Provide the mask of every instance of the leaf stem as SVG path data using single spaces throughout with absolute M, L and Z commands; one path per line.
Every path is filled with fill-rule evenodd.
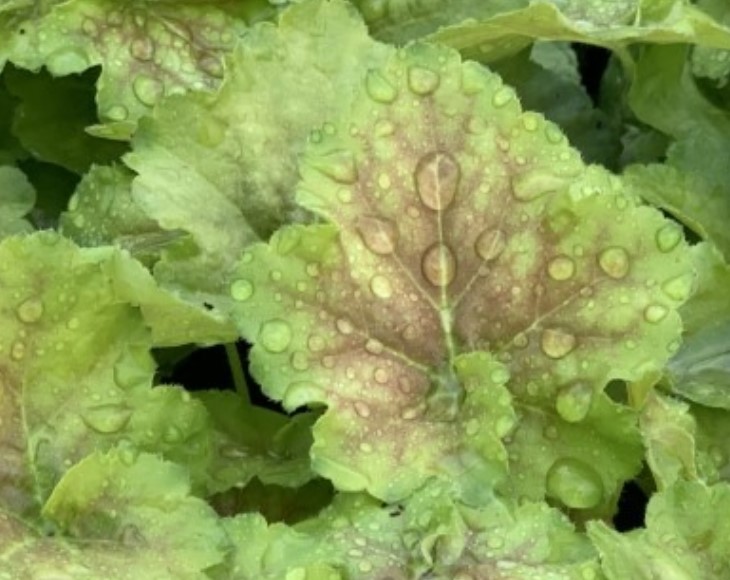
M 235 389 L 238 394 L 250 404 L 250 400 L 247 382 L 243 372 L 242 363 L 236 347 L 235 343 L 226 343 L 225 348 L 228 362 Z

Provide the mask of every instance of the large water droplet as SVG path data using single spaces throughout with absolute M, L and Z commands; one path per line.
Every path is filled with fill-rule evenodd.
M 427 95 L 433 92 L 438 87 L 440 80 L 439 74 L 427 68 L 416 66 L 412 66 L 408 72 L 408 84 L 410 89 L 417 95 Z
M 393 293 L 393 289 L 389 279 L 381 275 L 374 275 L 370 281 L 370 288 L 373 294 L 379 298 L 383 299 L 387 299 L 391 297 Z
M 428 282 L 437 287 L 446 287 L 452 282 L 456 274 L 456 260 L 453 253 L 449 247 L 444 244 L 439 243 L 435 243 L 425 252 L 422 261 L 422 268 L 423 274 Z
M 664 319 L 667 315 L 669 311 L 665 306 L 657 304 L 650 304 L 644 311 L 644 317 L 646 321 L 655 324 L 659 322 Z
M 454 201 L 460 177 L 460 167 L 455 158 L 449 153 L 441 151 L 434 151 L 423 156 L 418 163 L 414 175 L 417 192 L 423 204 L 432 210 L 441 211 L 447 208 Z
M 626 276 L 629 270 L 630 261 L 627 251 L 621 247 L 616 246 L 607 248 L 600 253 L 598 257 L 598 262 L 601 269 L 610 277 L 616 279 L 620 279 Z
M 502 254 L 506 246 L 506 237 L 503 231 L 499 229 L 486 229 L 480 233 L 475 242 L 475 250 L 478 256 L 483 260 L 487 262 L 494 260 Z
M 542 332 L 541 339 L 541 347 L 544 353 L 549 357 L 555 359 L 562 358 L 571 352 L 576 347 L 576 337 L 571 333 L 558 329 L 546 329 Z
M 507 87 L 502 87 L 497 90 L 493 96 L 492 101 L 494 106 L 498 108 L 502 108 L 509 103 L 514 99 L 514 92 Z
M 355 226 L 366 247 L 375 254 L 386 255 L 394 252 L 398 239 L 398 232 L 394 223 L 390 220 L 367 216 L 359 217 Z
M 132 411 L 124 405 L 118 404 L 104 404 L 88 408 L 82 412 L 81 417 L 84 423 L 91 429 L 99 433 L 106 434 L 116 433 L 123 429 L 128 423 L 132 415 Z
M 564 281 L 572 278 L 575 272 L 575 262 L 569 257 L 564 255 L 560 255 L 551 260 L 548 265 L 548 273 L 551 278 L 557 281 Z
M 38 322 L 41 318 L 44 311 L 44 307 L 42 301 L 36 298 L 30 298 L 19 305 L 16 312 L 18 317 L 22 322 L 30 324 Z
M 672 223 L 664 226 L 659 229 L 656 234 L 656 243 L 659 250 L 666 253 L 671 251 L 678 245 L 682 238 L 682 233 L 680 227 L 677 225 Z
M 164 93 L 164 85 L 160 80 L 144 75 L 139 75 L 133 82 L 133 90 L 135 95 L 139 100 L 142 103 L 148 106 L 152 106 L 158 102 L 162 97 Z
M 357 168 L 354 156 L 349 151 L 339 150 L 322 155 L 311 162 L 315 168 L 323 174 L 340 183 L 347 184 L 351 184 L 356 182 L 358 177 Z
M 684 301 L 688 298 L 692 291 L 694 278 L 691 273 L 687 273 L 673 278 L 663 283 L 661 288 L 666 295 L 670 298 L 677 301 Z
M 155 44 L 149 36 L 142 36 L 144 37 L 135 38 L 129 45 L 130 54 L 135 58 L 141 61 L 151 61 L 155 54 Z
M 562 458 L 555 461 L 547 473 L 546 484 L 547 495 L 558 500 L 568 507 L 575 509 L 587 509 L 595 507 L 603 500 L 604 490 L 601 477 L 593 468 L 581 461 L 573 458 Z
M 279 319 L 273 319 L 263 324 L 259 333 L 259 340 L 264 348 L 271 353 L 279 353 L 285 351 L 291 342 L 292 336 L 291 326 L 286 321 Z
M 511 182 L 513 195 L 517 200 L 524 202 L 530 202 L 550 193 L 554 193 L 567 185 L 565 178 L 552 175 L 543 171 L 533 171 L 517 175 L 513 177 Z
M 240 302 L 248 300 L 254 294 L 254 285 L 248 280 L 240 279 L 233 282 L 230 287 L 230 292 L 233 299 Z
M 589 384 L 581 382 L 577 382 L 561 389 L 557 395 L 555 404 L 558 414 L 566 421 L 572 423 L 582 421 L 587 415 L 591 407 L 593 396 L 593 391 Z
M 393 102 L 397 96 L 397 90 L 379 71 L 371 70 L 367 72 L 366 81 L 366 90 L 369 96 L 375 101 L 386 104 Z

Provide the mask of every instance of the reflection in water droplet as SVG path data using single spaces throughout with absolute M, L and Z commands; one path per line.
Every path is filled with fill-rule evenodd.
M 483 260 L 487 262 L 494 260 L 502 254 L 506 246 L 506 238 L 504 232 L 499 229 L 486 229 L 480 233 L 475 242 L 475 250 L 478 256 Z
M 570 353 L 576 347 L 576 337 L 572 334 L 559 329 L 546 329 L 542 332 L 541 341 L 541 347 L 544 353 L 549 357 L 554 359 L 558 359 L 563 357 Z
M 242 302 L 248 300 L 254 294 L 254 285 L 248 280 L 240 279 L 235 281 L 231 284 L 230 291 L 232 298 L 237 301 Z
M 383 299 L 387 299 L 391 297 L 393 293 L 392 285 L 386 276 L 376 275 L 370 279 L 370 288 L 373 294 L 379 298 Z
M 562 458 L 555 461 L 547 473 L 546 484 L 547 495 L 561 501 L 565 506 L 575 509 L 587 509 L 595 507 L 603 500 L 604 490 L 601 477 L 594 469 L 582 461 L 572 458 Z
M 279 353 L 285 351 L 291 342 L 292 336 L 291 326 L 285 321 L 280 319 L 273 319 L 264 323 L 261 328 L 258 339 L 266 350 L 272 353 Z
M 398 232 L 394 223 L 390 220 L 367 216 L 359 217 L 356 223 L 356 228 L 363 242 L 368 249 L 374 253 L 380 255 L 386 255 L 394 252 L 395 250 L 398 238 Z
M 605 249 L 598 255 L 598 262 L 601 269 L 611 278 L 618 279 L 625 277 L 629 270 L 629 257 L 626 249 L 616 246 Z
M 358 177 L 357 168 L 354 156 L 348 151 L 340 150 L 324 154 L 317 158 L 313 159 L 312 164 L 317 170 L 337 182 L 345 184 L 351 184 L 356 182 Z
M 426 95 L 431 93 L 438 87 L 440 80 L 439 74 L 427 68 L 416 66 L 412 66 L 408 72 L 408 84 L 410 89 L 417 95 Z
M 423 205 L 435 211 L 445 210 L 453 201 L 457 192 L 460 176 L 460 167 L 455 158 L 449 153 L 441 151 L 434 151 L 423 156 L 418 163 L 414 175 L 416 189 Z
M 421 265 L 423 274 L 428 282 L 437 287 L 445 287 L 449 285 L 455 277 L 457 267 L 454 255 L 450 248 L 444 244 L 436 243 L 431 246 L 424 254 Z
M 680 242 L 682 238 L 682 233 L 680 228 L 677 224 L 671 223 L 660 228 L 656 234 L 656 243 L 659 250 L 666 253 L 674 249 Z
M 44 311 L 44 307 L 41 300 L 34 298 L 30 298 L 19 305 L 16 312 L 18 317 L 22 322 L 30 324 L 38 322 L 41 318 Z
M 653 323 L 657 323 L 664 319 L 667 315 L 670 310 L 662 305 L 656 304 L 651 305 L 647 306 L 644 312 L 644 317 L 647 322 Z
M 397 90 L 381 73 L 375 70 L 371 70 L 367 72 L 366 81 L 366 90 L 369 96 L 375 101 L 386 104 L 393 102 L 397 96 Z
M 670 298 L 677 301 L 684 301 L 688 298 L 692 291 L 694 279 L 693 275 L 691 273 L 687 273 L 673 278 L 663 283 L 661 287 L 663 292 Z
M 548 273 L 551 278 L 557 281 L 564 281 L 572 278 L 575 272 L 575 262 L 569 257 L 564 255 L 560 255 L 551 260 L 548 265 Z
M 593 389 L 587 384 L 580 381 L 562 388 L 558 393 L 555 405 L 557 411 L 561 418 L 568 422 L 573 423 L 581 421 L 586 417 L 591 407 L 593 396 Z
M 118 404 L 105 404 L 88 408 L 82 412 L 81 417 L 84 423 L 91 429 L 99 433 L 106 434 L 116 433 L 123 429 L 128 423 L 132 415 L 132 411 L 124 405 Z

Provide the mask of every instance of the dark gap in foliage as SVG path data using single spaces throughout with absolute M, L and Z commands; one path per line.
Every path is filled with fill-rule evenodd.
M 628 401 L 628 397 L 627 386 L 625 382 L 621 380 L 614 379 L 607 384 L 604 391 L 606 395 L 610 397 L 614 401 L 621 404 L 626 404 Z
M 632 480 L 625 483 L 621 492 L 618 503 L 618 510 L 613 519 L 613 523 L 616 530 L 620 532 L 626 532 L 644 526 L 646 509 L 648 502 L 648 496 L 642 488 L 636 481 Z
M 670 220 L 675 222 L 682 227 L 683 233 L 686 240 L 692 245 L 698 244 L 703 240 L 700 235 L 686 225 L 669 212 L 664 210 L 665 209 L 658 208 L 664 216 L 666 218 Z
M 612 53 L 607 49 L 600 47 L 586 44 L 576 43 L 572 43 L 578 59 L 578 68 L 581 79 L 586 91 L 593 101 L 594 105 L 598 105 L 601 82 L 608 65 Z
M 58 165 L 31 158 L 26 158 L 17 162 L 17 166 L 26 176 L 36 191 L 36 204 L 29 217 L 32 224 L 38 229 L 44 229 L 57 228 L 60 215 L 68 207 L 68 202 L 73 194 L 80 180 L 80 176 Z

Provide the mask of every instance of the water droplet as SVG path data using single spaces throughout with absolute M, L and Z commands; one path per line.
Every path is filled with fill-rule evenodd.
M 340 202 L 344 204 L 348 204 L 352 202 L 353 196 L 352 191 L 346 188 L 340 188 L 337 192 L 337 197 Z
M 351 334 L 354 330 L 352 323 L 348 320 L 344 318 L 339 318 L 335 324 L 337 329 L 341 334 L 346 335 Z
M 416 189 L 423 205 L 435 211 L 444 210 L 454 201 L 460 177 L 460 167 L 455 158 L 449 153 L 441 151 L 434 151 L 423 156 L 419 161 L 414 174 Z
M 544 353 L 549 357 L 554 359 L 558 359 L 562 358 L 571 352 L 576 347 L 576 337 L 572 334 L 559 329 L 546 329 L 542 331 L 541 340 L 541 347 Z
M 465 429 L 465 433 L 469 436 L 473 436 L 478 433 L 480 429 L 480 425 L 478 419 L 471 419 L 466 422 Z
M 490 375 L 492 382 L 498 385 L 506 383 L 510 377 L 509 371 L 505 368 L 501 367 L 492 371 Z
M 129 45 L 130 54 L 135 58 L 141 61 L 147 61 L 152 60 L 155 54 L 155 46 L 152 40 L 149 36 L 135 38 Z
M 390 177 L 387 173 L 381 173 L 378 177 L 378 183 L 379 187 L 385 190 L 389 189 L 391 187 L 392 183 Z
M 359 447 L 362 452 L 368 454 L 373 452 L 373 448 L 372 445 L 366 442 L 362 442 Z
M 366 351 L 374 355 L 378 355 L 382 353 L 384 349 L 384 347 L 382 343 L 376 339 L 367 339 L 365 346 Z
M 99 433 L 108 434 L 119 432 L 127 425 L 132 415 L 132 410 L 124 405 L 118 404 L 104 404 L 88 408 L 82 412 L 81 417 L 84 423 L 91 429 Z
M 536 131 L 538 127 L 539 123 L 537 114 L 532 113 L 528 112 L 523 114 L 522 119 L 523 126 L 527 131 L 532 132 Z
M 387 370 L 383 368 L 377 368 L 374 372 L 374 377 L 376 382 L 380 384 L 386 384 L 389 379 L 389 374 Z
M 409 407 L 403 410 L 400 415 L 402 419 L 407 420 L 412 420 L 423 414 L 425 412 L 426 408 L 425 404 L 421 403 L 423 404 L 413 407 Z
M 449 247 L 444 244 L 438 243 L 434 243 L 424 254 L 421 265 L 423 274 L 428 282 L 437 287 L 446 287 L 452 282 L 456 274 L 456 260 L 453 253 Z
M 408 72 L 408 83 L 409 87 L 415 94 L 424 96 L 430 94 L 438 87 L 440 80 L 438 73 L 426 68 L 418 66 L 412 66 Z
M 306 353 L 302 351 L 296 351 L 291 354 L 290 362 L 293 369 L 297 371 L 304 371 L 308 370 L 309 366 L 309 359 Z
M 266 350 L 272 353 L 280 353 L 286 350 L 290 345 L 292 337 L 292 333 L 291 326 L 286 321 L 279 319 L 273 319 L 264 323 L 261 328 L 258 339 Z
M 308 348 L 313 352 L 318 352 L 322 351 L 326 346 L 325 339 L 318 335 L 314 334 L 309 337 L 307 344 Z
M 548 273 L 551 278 L 557 281 L 564 281 L 572 278 L 575 272 L 575 262 L 569 257 L 564 255 L 560 255 L 551 260 L 548 265 Z
M 559 434 L 557 428 L 553 425 L 550 425 L 546 426 L 543 432 L 544 436 L 548 439 L 553 440 L 557 439 Z
M 587 509 L 595 507 L 603 500 L 604 490 L 602 480 L 599 474 L 595 472 L 593 468 L 579 460 L 572 458 L 562 458 L 555 461 L 547 473 L 546 484 L 547 495 L 560 501 L 569 508 L 578 509 Z
M 46 58 L 46 64 L 49 69 L 57 75 L 64 75 L 81 72 L 88 68 L 90 63 L 87 53 L 82 49 L 78 47 L 68 47 L 59 49 L 49 54 Z
M 629 257 L 627 252 L 623 247 L 614 246 L 604 250 L 599 254 L 598 261 L 600 267 L 610 278 L 619 279 L 625 277 L 629 270 Z
M 223 78 L 225 73 L 224 62 L 221 58 L 213 54 L 207 54 L 199 59 L 198 64 L 199 67 L 202 71 L 215 78 Z
M 236 301 L 242 302 L 248 300 L 254 294 L 254 285 L 248 280 L 240 279 L 233 282 L 230 287 L 230 291 L 232 298 Z
M 664 319 L 667 315 L 669 311 L 665 306 L 657 304 L 653 304 L 646 307 L 644 311 L 644 317 L 647 322 L 653 323 L 657 323 Z
M 129 111 L 125 106 L 121 105 L 113 105 L 105 111 L 105 115 L 109 120 L 114 121 L 120 122 L 126 120 L 129 115 Z
M 518 201 L 525 202 L 531 202 L 545 195 L 554 193 L 565 187 L 568 182 L 564 178 L 546 173 L 544 171 L 532 171 L 520 174 L 513 177 L 511 182 L 513 195 Z
M 30 324 L 38 322 L 41 318 L 44 311 L 44 307 L 42 301 L 36 298 L 30 298 L 19 305 L 16 312 L 18 317 L 22 322 Z
M 387 137 L 393 134 L 395 130 L 395 126 L 390 120 L 382 119 L 377 121 L 375 125 L 374 132 L 375 136 L 380 137 Z
M 506 87 L 502 87 L 497 90 L 493 96 L 492 101 L 494 106 L 498 108 L 502 108 L 509 103 L 514 99 L 514 92 L 510 89 Z
M 674 249 L 680 242 L 682 238 L 682 233 L 680 227 L 677 225 L 672 223 L 664 226 L 659 229 L 656 234 L 656 244 L 659 250 L 666 253 Z
M 671 279 L 663 283 L 661 287 L 663 292 L 670 298 L 677 301 L 684 301 L 688 298 L 692 291 L 694 278 L 692 273 L 686 273 Z
M 356 223 L 356 228 L 363 242 L 368 249 L 374 253 L 380 255 L 385 255 L 394 253 L 398 239 L 398 232 L 395 225 L 392 221 L 375 217 L 364 216 L 359 218 Z
M 337 150 L 320 156 L 312 161 L 314 168 L 335 181 L 345 184 L 351 184 L 356 182 L 358 178 L 357 168 L 354 156 L 349 151 Z
M 21 361 L 25 356 L 26 350 L 26 346 L 24 342 L 20 341 L 15 341 L 12 345 L 10 351 L 10 355 L 13 360 L 17 361 Z
M 593 396 L 593 389 L 587 384 L 580 381 L 562 388 L 558 393 L 555 402 L 556 409 L 561 418 L 568 422 L 573 423 L 582 421 L 587 415 L 591 407 Z
M 363 418 L 366 418 L 370 416 L 371 412 L 370 408 L 367 404 L 361 401 L 357 401 L 353 404 L 356 414 Z
M 370 289 L 375 296 L 382 299 L 387 299 L 391 297 L 393 293 L 392 285 L 387 277 L 380 275 L 374 275 L 370 281 Z
M 506 247 L 506 237 L 503 231 L 499 229 L 491 230 L 487 229 L 480 233 L 475 242 L 475 250 L 478 256 L 483 260 L 487 262 L 494 260 L 501 255 Z
M 67 321 L 66 326 L 69 330 L 77 330 L 80 326 L 80 320 L 76 317 L 72 317 Z
M 160 80 L 144 75 L 139 75 L 133 82 L 133 89 L 134 93 L 140 102 L 148 106 L 151 106 L 158 102 L 164 93 L 164 85 Z
M 366 90 L 369 96 L 375 101 L 386 104 L 393 102 L 397 96 L 397 90 L 381 73 L 375 70 L 370 70 L 367 74 L 365 84 L 366 82 Z

